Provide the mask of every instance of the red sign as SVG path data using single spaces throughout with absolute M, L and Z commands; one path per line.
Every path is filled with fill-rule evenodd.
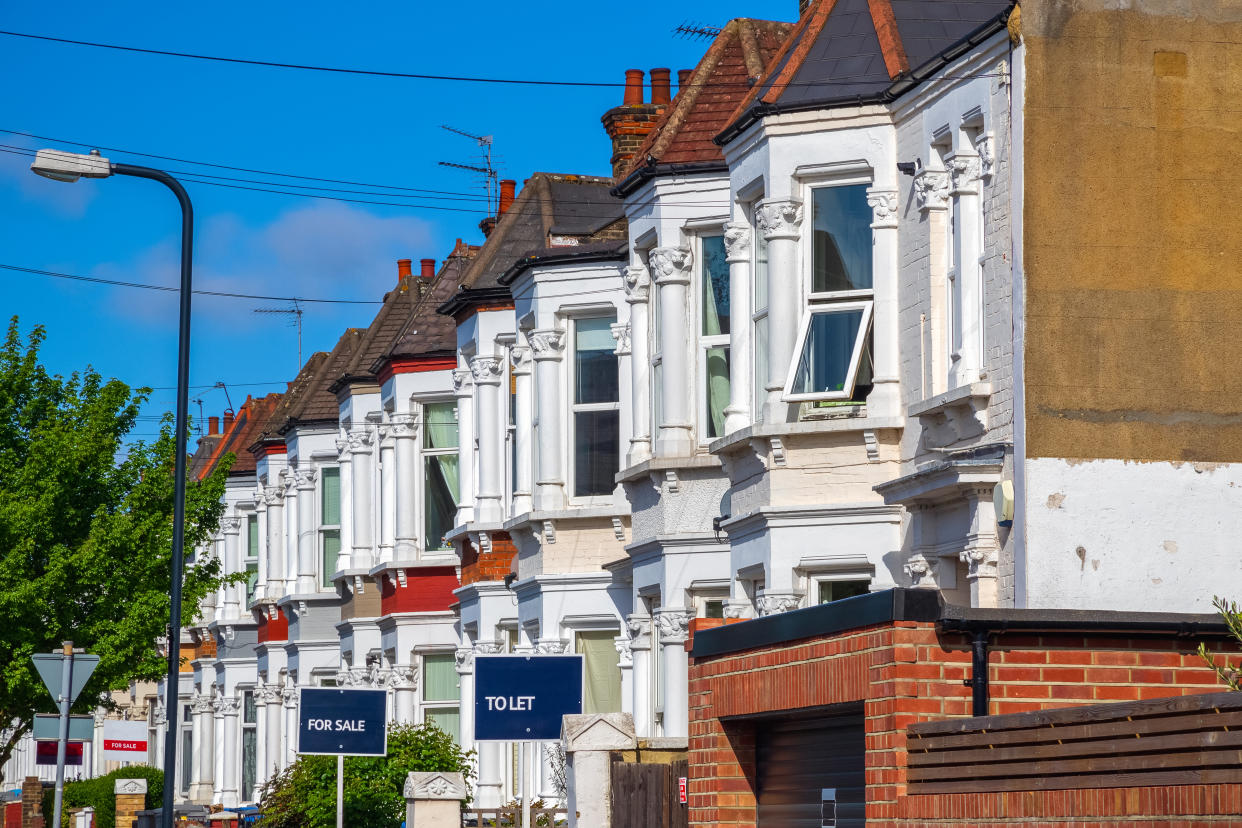
M 678 781 L 679 799 L 679 804 L 687 804 L 687 777 L 679 777 Z
M 58 742 L 52 741 L 37 741 L 36 746 L 36 765 L 57 765 Z M 83 765 L 83 743 L 77 742 L 68 742 L 66 746 L 66 765 Z
M 108 739 L 104 739 L 103 744 L 103 750 L 129 751 L 146 753 L 147 749 L 147 741 L 139 741 Z

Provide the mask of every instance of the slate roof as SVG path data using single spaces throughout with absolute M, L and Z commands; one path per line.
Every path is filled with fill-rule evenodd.
M 510 208 L 502 215 L 485 243 L 462 275 L 457 292 L 438 308 L 440 313 L 451 315 L 477 301 L 507 297 L 507 289 L 500 283 L 500 277 L 520 258 L 530 251 L 552 245 L 555 236 L 565 243 L 584 243 L 625 237 L 626 227 L 622 204 L 608 194 L 613 182 L 610 178 L 546 173 L 535 173 L 526 182 Z
M 279 426 L 279 434 L 284 433 L 300 424 L 335 422 L 339 419 L 339 405 L 337 397 L 331 389 L 334 379 L 343 375 L 361 344 L 365 330 L 360 328 L 349 328 L 342 334 L 333 350 L 326 355 L 321 368 L 313 372 L 304 391 L 289 408 L 286 421 Z
M 300 401 L 313 387 L 315 380 L 328 358 L 327 352 L 315 352 L 305 363 L 293 381 L 288 386 L 266 423 L 262 426 L 250 448 L 255 451 L 265 444 L 284 444 L 283 430 L 294 408 L 301 405 Z
M 648 136 L 619 177 L 622 182 L 617 189 L 623 193 L 657 170 L 650 170 L 654 166 L 708 164 L 724 166 L 723 152 L 712 139 L 729 124 L 730 117 L 755 83 L 760 80 L 793 27 L 790 23 L 740 18 L 729 22 L 714 40 L 655 128 Z
M 593 242 L 572 246 L 551 246 L 529 251 L 517 260 L 500 278 L 501 285 L 510 285 L 521 272 L 536 264 L 549 264 L 566 263 L 574 261 L 600 261 L 625 260 L 628 256 L 628 239 L 611 241 Z
M 914 86 L 960 44 L 1002 29 L 1014 4 L 1013 0 L 814 0 L 786 40 L 769 71 L 741 103 L 715 141 L 722 145 L 759 117 L 777 112 L 825 108 L 893 99 Z
M 376 381 L 376 375 L 371 369 L 372 364 L 390 348 L 413 311 L 420 297 L 419 275 L 413 275 L 401 278 L 395 288 L 384 295 L 383 304 L 369 326 L 363 332 L 340 376 L 332 377 L 329 387 L 331 391 L 336 392 L 347 383 Z
M 456 325 L 452 319 L 437 312 L 437 308 L 454 295 L 471 260 L 478 254 L 480 247 L 466 244 L 459 239 L 454 249 L 443 262 L 440 269 L 394 337 L 389 349 L 371 362 L 371 371 L 377 374 L 385 361 L 394 357 L 411 357 L 456 352 Z
M 221 434 L 201 439 L 191 465 L 192 473 L 199 480 L 207 476 L 225 455 L 231 452 L 236 456 L 229 472 L 230 477 L 252 474 L 256 471 L 256 459 L 247 449 L 258 437 L 281 400 L 281 393 L 272 393 L 260 398 L 247 397 L 228 428 Z

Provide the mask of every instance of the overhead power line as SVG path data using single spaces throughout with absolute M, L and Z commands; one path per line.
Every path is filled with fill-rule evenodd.
M 64 273 L 0 263 L 0 269 L 69 280 L 123 287 L 169 292 L 179 292 L 179 287 L 155 285 Z M 194 289 L 193 294 L 230 298 L 328 304 L 369 305 L 380 305 L 384 302 L 377 300 L 330 299 L 248 294 L 231 292 Z

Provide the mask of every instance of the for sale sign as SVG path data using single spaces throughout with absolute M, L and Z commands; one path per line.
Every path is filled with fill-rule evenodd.
M 103 760 L 113 760 L 137 762 L 146 762 L 148 758 L 148 734 L 146 722 L 138 721 L 105 720 L 103 724 L 102 756 Z

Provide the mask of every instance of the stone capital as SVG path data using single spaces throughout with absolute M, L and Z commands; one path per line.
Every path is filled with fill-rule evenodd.
M 561 359 L 565 345 L 565 332 L 557 329 L 542 329 L 532 331 L 526 336 L 534 353 L 534 358 L 537 361 Z
M 615 323 L 610 326 L 612 336 L 617 344 L 614 350 L 615 355 L 627 355 L 631 353 L 631 346 L 630 325 L 627 323 Z
M 724 238 L 726 249 L 726 261 L 730 263 L 744 262 L 748 263 L 750 259 L 752 240 L 752 232 L 750 226 L 744 223 L 736 222 L 731 222 L 725 225 Z
M 472 672 L 473 668 L 474 651 L 472 647 L 460 647 L 455 650 L 455 659 L 456 669 L 459 674 L 464 674 Z
M 407 412 L 391 415 L 389 426 L 390 432 L 395 439 L 409 439 L 417 436 L 418 432 L 418 424 L 416 415 Z
M 515 374 L 522 374 L 528 371 L 532 360 L 532 350 L 531 346 L 515 345 L 509 348 L 509 360 L 511 368 Z
M 369 427 L 363 427 L 350 431 L 347 436 L 350 452 L 356 454 L 369 452 L 372 443 L 374 439 L 374 434 Z
M 796 593 L 774 592 L 763 591 L 756 602 L 759 615 L 762 617 L 791 611 L 798 608 L 801 603 L 802 595 Z
M 951 194 L 977 194 L 979 182 L 981 175 L 981 161 L 979 155 L 972 149 L 960 151 L 948 157 L 946 163 L 950 178 Z
M 568 652 L 569 642 L 563 639 L 552 639 L 542 638 L 535 644 L 535 652 L 539 654 L 563 654 Z
M 947 209 L 950 184 L 949 174 L 946 170 L 924 169 L 916 175 L 914 180 L 916 203 L 920 211 L 943 210 Z
M 278 506 L 282 505 L 284 497 L 284 492 L 282 487 L 273 485 L 264 486 L 262 494 L 264 501 L 268 507 Z
M 687 609 L 658 609 L 655 614 L 655 620 L 659 633 L 660 644 L 673 644 L 685 642 L 689 636 L 689 625 L 695 614 Z
M 471 394 L 472 381 L 472 371 L 466 367 L 466 369 L 454 369 L 451 374 L 454 391 L 458 396 Z
M 673 284 L 689 284 L 693 262 L 693 255 L 689 247 L 658 247 L 650 251 L 649 262 L 655 282 L 660 285 Z
M 222 518 L 220 524 L 221 530 L 226 534 L 238 534 L 240 529 L 241 523 L 240 518 L 232 517 Z
M 470 361 L 470 368 L 476 385 L 500 385 L 502 370 L 502 360 L 496 356 L 485 355 L 473 357 Z
M 867 203 L 873 209 L 873 221 L 871 227 L 875 229 L 897 228 L 898 224 L 898 195 L 897 190 L 871 187 L 866 192 Z
M 627 301 L 633 303 L 646 302 L 649 296 L 650 280 L 650 273 L 647 267 L 640 263 L 634 263 L 625 268 L 623 282 L 627 296 Z
M 767 240 L 788 239 L 798 239 L 804 212 L 802 202 L 794 200 L 774 200 L 762 200 L 755 209 L 756 224 Z
M 295 472 L 296 488 L 300 490 L 314 490 L 317 471 L 313 468 L 300 469 Z
M 633 663 L 633 655 L 632 640 L 624 638 L 617 638 L 614 642 L 619 660 L 619 666 L 623 668 L 632 667 Z

